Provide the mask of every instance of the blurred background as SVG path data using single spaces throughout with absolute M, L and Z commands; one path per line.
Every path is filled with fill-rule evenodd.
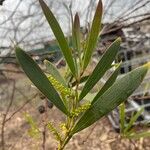
M 29 127 L 23 116 L 24 116 L 24 112 L 32 113 L 34 118 L 40 117 L 37 109 L 43 102 L 40 94 L 31 84 L 20 68 L 15 58 L 13 46 L 16 43 L 31 55 L 40 66 L 44 69 L 43 60 L 46 59 L 52 62 L 63 72 L 65 64 L 63 60 L 62 55 L 40 7 L 38 0 L 0 0 L 0 120 L 1 142 L 0 147 L 7 149 L 19 150 L 23 147 L 28 150 L 31 149 L 38 149 L 40 142 L 28 137 L 27 131 Z M 109 44 L 119 36 L 122 38 L 122 43 L 121 48 L 116 59 L 116 62 L 123 61 L 122 68 L 121 66 L 120 74 L 124 74 L 141 65 L 149 61 L 150 61 L 150 0 L 103 0 L 104 9 L 102 23 L 103 29 L 93 56 L 93 63 L 96 63 L 105 51 Z M 70 145 L 72 149 L 89 149 L 93 147 L 96 149 L 114 149 L 118 148 L 127 150 L 139 148 L 147 150 L 150 149 L 150 140 L 147 138 L 143 140 L 137 141 L 123 140 L 118 143 L 118 134 L 113 129 L 113 127 L 106 117 L 100 122 L 98 122 L 95 126 L 88 129 L 87 132 L 82 132 L 81 135 L 77 135 Z M 71 11 L 74 16 L 77 11 L 79 15 L 81 23 L 81 31 L 84 37 L 88 32 L 98 1 L 96 0 L 45 0 L 57 18 L 67 38 L 71 37 Z M 150 98 L 149 93 L 150 89 L 149 78 L 148 74 L 144 83 L 134 94 L 132 98 L 146 96 L 147 100 L 146 104 L 150 104 Z M 53 115 L 52 119 L 62 119 L 57 111 L 54 113 L 48 112 Z M 46 142 L 49 148 L 53 149 L 55 145 L 50 137 L 51 142 Z M 80 137 L 84 142 L 79 142 Z M 133 103 L 131 107 L 136 107 Z M 145 113 L 150 113 L 147 109 Z M 87 136 L 91 133 L 90 137 Z

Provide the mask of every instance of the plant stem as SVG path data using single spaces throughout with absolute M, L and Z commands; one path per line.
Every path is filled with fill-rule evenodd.
M 70 117 L 67 117 L 66 123 L 68 130 L 68 132 L 64 138 L 64 140 L 62 141 L 60 141 L 59 145 L 58 150 L 63 150 L 64 149 L 66 145 L 72 137 L 73 136 L 69 134 L 72 129 L 72 127 L 73 127 L 75 122 L 74 118 L 69 116 Z M 78 90 L 81 76 L 80 78 L 79 76 L 77 80 L 76 78 L 76 84 L 77 82 L 75 90 L 75 96 L 72 100 L 71 107 L 70 107 L 72 112 L 73 111 L 78 107 Z
M 45 150 L 46 150 L 45 144 L 46 142 L 46 125 L 44 125 L 44 131 L 42 132 L 43 136 L 42 149 Z
M 59 149 L 57 150 L 63 150 L 65 147 L 67 143 L 68 143 L 72 136 L 70 136 L 68 135 L 65 139 L 63 143 L 61 144 Z
M 15 84 L 16 84 L 14 80 L 13 79 L 13 83 L 12 87 L 13 85 L 12 89 L 13 87 L 12 91 L 9 104 L 6 109 L 6 111 L 3 116 L 2 124 L 1 131 L 1 144 L 0 142 L 1 146 L 1 149 L 4 150 L 5 150 L 5 126 L 8 114 L 13 103 L 15 91 L 15 87 L 16 89 Z
M 45 112 L 43 118 L 43 123 L 44 123 L 42 135 L 43 135 L 42 144 L 42 149 L 45 150 L 46 150 L 46 129 L 47 123 L 48 113 L 47 115 L 48 111 L 47 113 L 48 106 L 48 102 L 49 101 L 45 100 Z

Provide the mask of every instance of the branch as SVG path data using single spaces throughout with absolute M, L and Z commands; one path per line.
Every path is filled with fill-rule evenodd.
M 23 73 L 23 71 L 18 71 L 7 69 L 0 69 L 0 72 L 5 72 L 18 73 Z
M 6 107 L 6 111 L 3 115 L 2 125 L 1 130 L 1 140 L 2 150 L 5 150 L 5 136 L 4 138 L 5 134 L 5 125 L 7 116 L 12 105 L 14 99 L 15 87 L 15 81 L 13 81 L 13 87 L 12 94 L 11 95 L 9 104 L 7 108 Z
M 29 102 L 31 102 L 32 99 L 33 101 L 34 97 L 35 99 L 38 94 L 36 94 L 32 97 L 29 99 L 28 100 L 28 96 L 27 98 L 23 93 L 23 95 L 27 100 L 23 105 L 10 115 L 10 117 L 5 120 L 5 123 L 12 119 L 14 116 L 16 114 L 22 110 Z M 17 90 L 20 92 L 20 90 L 18 88 Z

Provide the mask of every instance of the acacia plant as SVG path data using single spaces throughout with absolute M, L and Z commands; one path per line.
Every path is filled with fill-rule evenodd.
M 54 126 L 57 126 L 51 123 L 52 122 L 47 122 L 47 127 L 55 136 L 58 143 L 58 149 L 61 150 L 63 149 L 72 137 L 75 134 L 90 126 L 98 120 L 102 118 L 128 98 L 133 92 L 140 84 L 146 74 L 149 65 L 145 65 L 138 68 L 125 75 L 121 79 L 117 79 L 118 73 L 120 68 L 120 64 L 117 65 L 116 68 L 106 82 L 93 98 L 89 98 L 88 95 L 97 83 L 112 66 L 112 63 L 115 59 L 115 57 L 120 47 L 121 39 L 119 38 L 114 41 L 107 49 L 92 72 L 93 73 L 87 74 L 87 67 L 90 63 L 94 49 L 99 38 L 99 34 L 101 30 L 101 25 L 102 11 L 103 9 L 101 0 L 99 0 L 95 13 L 91 26 L 90 30 L 86 38 L 82 39 L 80 31 L 80 21 L 77 13 L 72 20 L 72 46 L 70 47 L 64 35 L 60 26 L 52 12 L 43 0 L 39 0 L 40 5 L 47 20 L 54 34 L 66 62 L 67 71 L 64 77 L 63 77 L 53 64 L 46 60 L 44 62 L 49 73 L 45 74 L 31 57 L 27 53 L 17 46 L 15 48 L 16 55 L 17 59 L 25 73 L 36 87 L 59 109 L 66 118 L 62 124 L 61 122 L 61 129 Z

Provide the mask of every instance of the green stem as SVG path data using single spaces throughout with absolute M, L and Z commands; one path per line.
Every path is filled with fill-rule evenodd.
M 60 146 L 59 150 L 63 150 L 64 149 L 66 145 L 72 137 L 73 136 L 69 136 L 69 134 L 64 141 Z
M 70 130 L 71 132 L 73 125 L 74 127 L 74 122 L 75 122 L 74 118 L 73 118 L 69 116 L 68 118 L 67 116 L 67 123 L 66 124 L 69 131 L 68 130 L 68 134 L 65 135 L 67 136 L 65 136 L 63 141 L 61 141 L 59 146 L 58 150 L 63 150 L 66 145 L 72 137 L 72 135 L 70 135 Z M 77 81 L 75 92 L 75 96 L 72 100 L 72 104 L 71 108 L 72 110 L 70 111 L 74 111 L 74 108 L 75 110 L 78 104 L 78 89 L 80 81 L 80 76 L 79 78 L 75 80 Z

